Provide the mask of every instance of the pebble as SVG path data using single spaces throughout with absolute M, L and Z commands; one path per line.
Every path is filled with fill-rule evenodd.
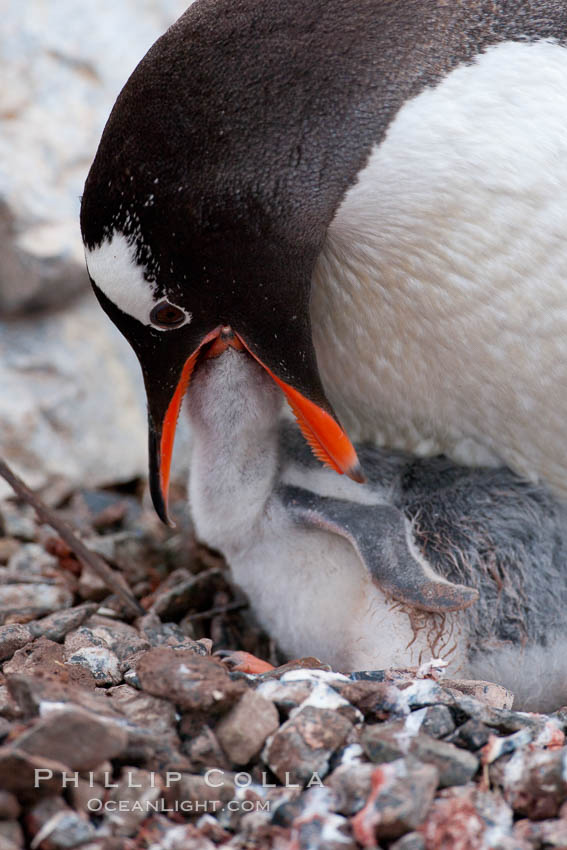
M 21 801 L 25 802 L 41 793 L 59 794 L 62 787 L 62 774 L 68 769 L 66 765 L 34 754 L 29 754 L 11 743 L 0 747 L 0 787 L 3 791 L 17 794 Z M 44 771 L 40 774 L 35 773 L 39 770 Z M 41 775 L 41 781 L 37 779 Z
M 351 721 L 332 710 L 306 705 L 295 712 L 267 742 L 262 755 L 263 760 L 283 783 L 289 782 L 302 786 L 309 785 L 315 778 L 321 779 L 328 773 L 330 757 L 344 742 L 352 728 Z
M 0 850 L 22 850 L 24 847 L 24 835 L 21 825 L 15 820 L 7 820 L 0 823 Z
M 38 582 L 39 583 L 0 585 L 0 616 L 17 614 L 38 617 L 55 612 L 63 608 L 70 608 L 73 603 L 73 596 L 70 590 L 61 585 Z
M 142 689 L 156 696 L 168 698 L 182 709 L 216 713 L 221 713 L 237 701 L 248 687 L 242 680 L 233 681 L 224 667 L 213 659 L 196 654 L 193 650 L 175 650 L 169 647 L 159 647 L 148 651 L 141 657 L 136 666 L 136 670 Z
M 279 728 L 279 715 L 275 705 L 254 691 L 247 691 L 242 696 L 239 701 L 221 720 L 216 727 L 216 737 L 230 761 L 237 765 L 245 765 L 255 756 L 259 753 L 267 738 Z
M 113 706 L 127 717 L 130 722 L 150 730 L 156 735 L 168 735 L 173 732 L 176 722 L 176 714 L 175 707 L 171 702 L 139 691 L 125 684 L 109 688 L 108 695 Z
M 358 842 L 367 847 L 375 846 L 376 839 L 396 839 L 419 826 L 424 819 L 433 801 L 439 778 L 437 769 L 431 765 L 420 763 L 411 759 L 400 759 L 374 768 L 371 778 L 371 789 L 366 804 L 352 819 L 353 833 Z
M 17 504 L 10 500 L 5 500 L 0 503 L 0 528 L 2 528 L 3 535 L 7 537 L 15 538 L 21 541 L 31 542 L 35 541 L 37 531 L 35 519 L 35 512 L 31 506 L 25 505 Z
M 76 664 L 86 668 L 92 675 L 98 685 L 118 685 L 122 680 L 122 675 L 118 658 L 112 651 L 105 647 L 101 646 L 85 646 L 73 652 L 68 654 L 65 662 L 69 665 Z
M 556 750 L 539 750 L 519 749 L 510 756 L 500 759 L 490 766 L 490 780 L 502 789 L 504 797 L 517 815 L 528 816 L 535 820 L 549 819 L 557 815 L 561 806 L 567 799 L 567 747 Z
M 0 820 L 5 820 L 16 819 L 20 816 L 21 808 L 16 796 L 8 791 L 0 790 Z
M 65 765 L 72 770 L 93 770 L 104 760 L 115 758 L 125 751 L 128 740 L 127 730 L 118 723 L 100 719 L 88 711 L 77 706 L 53 704 L 47 707 L 47 714 L 16 739 L 16 748 L 34 756 L 57 761 Z
M 361 743 L 368 757 L 375 763 L 389 762 L 406 755 L 411 754 L 428 764 L 434 764 L 439 772 L 439 781 L 440 787 L 465 784 L 473 777 L 479 766 L 479 759 L 474 755 L 446 742 L 437 740 L 420 732 L 421 717 L 415 718 L 415 713 L 403 721 L 393 721 L 366 727 L 361 736 Z M 417 720 L 416 724 L 412 725 L 413 720 Z
M 154 773 L 128 766 L 122 768 L 119 780 L 114 784 L 118 785 L 110 793 L 110 799 L 118 804 L 115 811 L 111 811 L 106 816 L 114 834 L 122 836 L 131 836 L 135 834 L 141 822 L 146 819 L 152 810 L 152 806 L 162 795 L 163 781 L 160 776 Z
M 83 815 L 70 808 L 61 797 L 50 797 L 40 801 L 29 812 L 26 817 L 26 823 L 30 833 L 33 838 L 32 847 L 41 850 L 67 850 L 84 844 L 95 836 L 96 831 L 94 825 Z

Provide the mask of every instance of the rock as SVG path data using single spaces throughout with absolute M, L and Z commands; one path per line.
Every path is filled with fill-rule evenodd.
M 351 722 L 333 710 L 307 705 L 296 712 L 290 719 L 285 722 L 267 743 L 262 755 L 264 761 L 284 785 L 291 783 L 305 786 L 323 778 L 329 770 L 329 758 L 342 745 L 352 728 Z
M 352 820 L 353 833 L 357 841 L 365 846 L 371 846 L 375 839 L 395 839 L 419 826 L 424 819 L 432 803 L 438 783 L 438 773 L 435 767 L 412 760 L 401 759 L 375 768 L 371 778 L 371 792 L 365 805 Z
M 69 666 L 64 664 L 64 651 L 61 645 L 48 640 L 42 637 L 14 653 L 12 659 L 4 663 L 4 671 L 11 689 L 14 676 L 23 675 L 30 677 L 37 675 L 44 679 L 59 680 L 66 683 L 73 683 L 85 687 L 94 687 L 95 682 L 89 671 L 80 667 Z M 38 684 L 41 686 L 41 679 Z
M 106 584 L 100 576 L 91 569 L 88 565 L 84 565 L 81 570 L 77 590 L 80 597 L 85 600 L 100 602 L 108 595 L 108 589 Z
M 68 633 L 80 627 L 83 622 L 95 612 L 97 606 L 91 603 L 87 603 L 71 608 L 56 612 L 30 624 L 30 628 L 36 637 L 42 636 L 51 641 L 58 642 L 63 640 Z
M 424 836 L 427 848 L 433 848 L 441 850 L 479 850 L 479 848 L 494 848 L 494 850 L 524 850 L 524 845 L 515 842 L 512 834 L 513 822 L 513 813 L 498 793 L 482 791 L 473 785 L 465 787 L 445 789 L 435 800 L 425 821 L 419 831 Z
M 164 788 L 163 794 L 166 801 L 170 806 L 185 800 L 192 808 L 185 808 L 185 812 L 201 813 L 205 812 L 216 813 L 220 812 L 222 806 L 235 799 L 237 789 L 234 782 L 234 773 L 215 768 L 206 771 L 204 776 L 186 773 L 181 773 L 180 777 Z
M 176 623 L 162 623 L 154 613 L 150 613 L 138 621 L 142 636 L 146 638 L 153 647 L 169 647 L 177 649 L 188 649 L 199 655 L 210 655 L 210 646 L 206 645 L 205 641 L 195 641 L 187 637 Z
M 95 828 L 86 817 L 73 810 L 65 803 L 61 797 L 48 797 L 36 804 L 27 814 L 26 823 L 33 839 L 32 846 L 41 850 L 67 850 L 82 845 L 95 836 Z
M 168 701 L 145 693 L 141 693 L 127 684 L 111 688 L 108 692 L 112 705 L 125 715 L 131 723 L 150 729 L 155 735 L 170 735 L 175 728 L 176 720 L 176 714 L 174 705 Z
M 415 712 L 405 721 L 395 721 L 365 727 L 361 737 L 361 743 L 369 758 L 377 764 L 392 761 L 410 753 L 425 763 L 435 765 L 439 772 L 439 782 L 441 787 L 464 784 L 472 778 L 478 769 L 479 761 L 474 755 L 458 748 L 452 744 L 436 740 L 419 731 L 419 724 L 411 725 L 415 719 L 419 722 L 421 718 L 414 718 L 419 713 Z
M 517 815 L 529 817 L 535 821 L 555 817 L 567 797 L 567 748 L 558 750 L 537 750 L 519 749 L 510 757 L 501 758 L 490 766 L 490 780 L 502 789 L 505 799 Z
M 11 498 L 0 503 L 0 526 L 4 535 L 8 538 L 17 538 L 17 540 L 33 543 L 35 540 L 37 531 L 36 526 L 36 518 L 34 509 L 29 505 L 22 504 L 13 502 Z M 21 548 L 28 548 L 19 546 L 12 551 L 12 556 L 16 555 Z M 14 496 L 11 490 L 7 493 L 10 497 Z
M 98 685 L 118 685 L 122 680 L 122 675 L 118 658 L 112 651 L 105 647 L 93 646 L 86 646 L 68 655 L 66 659 L 66 664 L 71 665 L 76 664 L 86 668 L 92 675 Z
M 0 627 L 0 661 L 4 661 L 11 658 L 17 650 L 23 647 L 34 639 L 33 629 L 27 624 L 23 625 L 18 623 L 9 624 Z
M 73 599 L 72 593 L 65 587 L 60 585 L 43 583 L 32 583 L 30 584 L 14 584 L 0 585 L 0 616 L 6 617 L 7 615 L 22 614 L 31 617 L 37 617 L 54 612 L 62 608 L 72 607 Z
M 519 842 L 525 842 L 526 847 L 544 847 L 548 850 L 564 850 L 567 846 L 567 821 L 563 819 L 544 820 L 535 822 L 526 819 L 517 821 L 513 829 L 514 838 Z
M 146 819 L 152 811 L 152 804 L 162 796 L 163 782 L 160 775 L 133 767 L 123 767 L 117 786 L 110 792 L 110 799 L 118 804 L 117 809 L 107 814 L 107 818 L 112 824 L 114 833 L 123 836 L 129 836 L 134 835 L 142 821 Z
M 115 653 L 121 663 L 135 654 L 149 649 L 151 645 L 149 641 L 141 635 L 134 627 L 120 621 L 114 621 L 96 614 L 88 621 L 87 625 L 93 637 L 102 641 Z
M 421 834 L 414 832 L 409 832 L 389 846 L 391 850 L 426 850 L 425 841 Z
M 0 716 L 2 719 L 15 720 L 21 718 L 23 712 L 18 704 L 9 691 L 7 685 L 0 685 Z
M 279 726 L 279 718 L 278 711 L 272 703 L 253 691 L 247 691 L 242 696 L 237 704 L 221 719 L 216 728 L 216 736 L 223 749 L 230 761 L 237 765 L 246 765 L 253 757 L 259 753 L 267 737 L 276 731 Z
M 353 815 L 363 807 L 370 793 L 372 776 L 376 768 L 374 764 L 358 762 L 360 763 L 345 764 L 338 766 L 326 779 L 324 784 L 333 791 L 335 802 L 335 810 L 344 815 Z
M 11 537 L 0 537 L 0 565 L 3 565 L 7 564 L 11 557 L 15 555 L 21 545 L 19 541 Z M 0 515 L 0 526 L 1 528 L 2 519 Z
M 309 850 L 356 850 L 356 846 L 351 837 L 347 819 L 339 816 L 332 810 L 333 803 L 332 798 L 327 788 L 314 787 L 303 794 L 301 798 L 298 813 L 292 821 L 291 846 L 301 848 L 309 848 Z
M 150 650 L 141 657 L 136 666 L 136 671 L 143 690 L 156 696 L 169 699 L 181 708 L 186 710 L 218 713 L 224 711 L 237 701 L 248 687 L 243 681 L 232 681 L 228 673 L 222 665 L 208 657 L 203 657 L 188 649 L 177 650 L 167 647 L 161 647 Z
M 292 710 L 298 708 L 310 694 L 315 687 L 314 683 L 304 680 L 288 682 L 276 679 L 260 682 L 256 688 L 256 692 L 266 699 L 272 701 L 283 714 L 289 715 Z
M 58 709 L 54 708 L 15 741 L 15 747 L 34 756 L 54 760 L 66 765 L 72 770 L 91 770 L 98 766 L 102 761 L 116 757 L 126 750 L 128 735 L 125 728 L 109 720 L 105 721 L 90 712 L 76 706 L 66 706 Z
M 0 325 L 0 393 L 6 401 L 0 412 L 0 452 L 32 488 L 41 488 L 53 477 L 64 477 L 73 484 L 96 486 L 128 480 L 144 474 L 146 465 L 145 449 L 146 425 L 141 396 L 135 388 L 133 374 L 126 364 L 132 355 L 93 299 L 89 297 L 60 312 L 37 317 L 31 326 L 26 319 Z M 8 485 L 2 482 L 0 496 L 9 494 Z
M 8 791 L 0 790 L 0 820 L 5 820 L 16 819 L 19 817 L 21 809 L 16 796 Z
M 393 712 L 397 711 L 401 692 L 393 685 L 388 683 L 362 680 L 347 683 L 341 686 L 336 686 L 342 697 L 359 709 L 369 722 L 388 719 Z
M 471 718 L 456 729 L 454 733 L 447 738 L 447 741 L 467 750 L 477 751 L 487 743 L 491 734 L 491 729 L 479 720 L 475 718 Z
M 478 680 L 443 679 L 441 683 L 444 688 L 457 691 L 470 696 L 489 706 L 500 709 L 511 709 L 514 701 L 514 694 L 502 686 L 494 683 Z
M 50 554 L 41 546 L 35 543 L 28 543 L 19 547 L 19 548 L 10 559 L 8 563 L 7 574 L 13 574 L 16 581 L 21 581 L 27 578 L 42 577 L 49 579 L 60 575 L 60 569 L 58 560 Z M 34 534 L 36 533 L 34 525 Z
M 27 753 L 11 744 L 7 744 L 0 748 L 0 787 L 4 791 L 19 795 L 21 799 L 25 800 L 36 796 L 40 793 L 59 793 L 62 786 L 62 775 L 68 768 L 64 764 L 32 754 Z
M 22 850 L 24 847 L 24 833 L 19 823 L 14 820 L 7 820 L 0 823 L 0 850 Z
M 196 727 L 194 715 L 184 715 L 181 722 L 180 732 L 185 739 L 182 746 L 182 750 L 189 758 L 194 770 L 209 768 L 218 768 L 222 770 L 230 770 L 230 764 L 215 735 L 208 725 L 202 724 Z
M 451 712 L 447 706 L 443 705 L 433 705 L 424 709 L 424 712 L 421 723 L 420 730 L 434 738 L 443 738 L 453 732 L 455 728 L 455 724 Z

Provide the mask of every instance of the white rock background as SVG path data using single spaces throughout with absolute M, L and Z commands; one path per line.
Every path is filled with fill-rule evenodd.
M 88 285 L 78 224 L 80 195 L 103 128 L 118 91 L 151 44 L 190 4 L 186 0 L 19 0 L 3 0 L 0 30 L 0 313 L 0 451 L 33 486 L 40 487 L 59 475 L 85 487 L 127 480 L 146 473 L 146 423 L 143 391 L 136 361 L 130 349 L 100 310 Z M 8 494 L 7 486 L 1 485 L 0 496 Z M 180 470 L 180 450 L 174 468 Z

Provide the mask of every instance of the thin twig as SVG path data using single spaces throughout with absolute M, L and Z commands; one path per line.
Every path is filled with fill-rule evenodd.
M 214 607 L 202 612 L 194 613 L 196 614 L 187 615 L 184 619 L 190 621 L 194 621 L 212 617 L 221 614 L 242 609 L 248 607 L 249 603 L 245 601 L 234 601 L 225 605 Z
M 10 485 L 17 495 L 32 506 L 40 519 L 54 529 L 82 563 L 92 569 L 112 591 L 119 595 L 127 606 L 138 615 L 142 615 L 146 613 L 137 600 L 126 583 L 122 575 L 114 572 L 98 554 L 88 549 L 86 545 L 81 541 L 68 523 L 62 519 L 51 509 L 15 474 L 4 460 L 0 458 L 0 474 Z

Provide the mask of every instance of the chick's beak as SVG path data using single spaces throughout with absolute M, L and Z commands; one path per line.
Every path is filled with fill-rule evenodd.
M 183 398 L 188 388 L 196 363 L 201 352 L 207 357 L 219 356 L 229 347 L 245 351 L 256 360 L 282 390 L 296 418 L 303 435 L 317 458 L 324 464 L 340 474 L 345 474 L 353 480 L 362 483 L 366 480 L 361 468 L 354 448 L 347 435 L 332 415 L 310 400 L 292 386 L 281 379 L 254 353 L 241 336 L 230 328 L 222 326 L 216 329 L 204 337 L 200 344 L 185 361 L 173 393 L 160 423 L 150 413 L 149 434 L 150 490 L 156 513 L 165 524 L 173 526 L 168 514 L 168 497 L 171 463 L 177 421 Z

